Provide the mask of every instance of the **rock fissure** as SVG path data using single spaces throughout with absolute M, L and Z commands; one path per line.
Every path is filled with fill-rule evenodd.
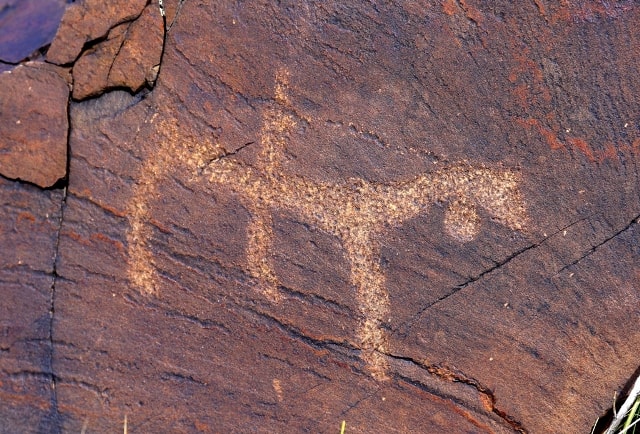
M 640 214 L 638 214 L 627 224 L 621 229 L 617 231 L 612 235 L 606 238 L 588 250 L 587 252 L 577 259 L 566 265 L 561 268 L 556 274 L 560 274 L 567 269 L 579 263 L 583 260 L 591 255 L 596 252 L 596 250 L 617 237 L 628 230 L 633 226 L 640 223 Z
M 475 276 L 456 286 L 451 290 L 436 300 L 430 303 L 421 309 L 407 320 L 395 327 L 395 331 L 405 327 L 409 327 L 413 324 L 430 308 L 435 305 L 440 303 L 488 275 L 492 274 L 500 269 L 523 254 L 529 251 L 537 248 L 543 245 L 550 239 L 556 235 L 585 220 L 589 219 L 592 216 L 588 216 L 579 219 L 557 230 L 551 234 L 544 237 L 541 241 L 530 244 L 516 251 L 499 262 L 489 258 L 495 264 L 484 270 Z
M 251 141 L 242 145 L 236 149 L 232 151 L 228 151 L 223 148 L 221 149 L 222 153 L 210 159 L 205 164 L 200 170 L 200 174 L 210 165 L 215 163 L 223 159 L 233 156 L 237 154 L 244 149 L 256 143 L 255 141 Z
M 113 67 L 117 60 L 123 48 L 127 42 L 132 26 L 135 21 L 131 21 L 128 25 L 123 35 L 120 40 L 118 47 L 116 50 L 111 62 L 110 62 L 108 70 L 106 74 L 106 80 L 107 86 L 111 79 L 111 75 Z M 113 87 L 109 86 L 109 90 Z
M 8 177 L 0 172 L 0 179 L 3 179 L 7 181 L 14 182 L 21 184 L 27 185 L 28 186 L 32 186 L 44 191 L 49 190 L 59 190 L 67 187 L 67 181 L 64 177 L 52 185 L 47 187 L 44 187 L 34 182 L 25 179 Z
M 345 339 L 333 339 L 324 337 L 322 338 L 312 337 L 302 332 L 299 328 L 280 319 L 275 316 L 249 306 L 244 306 L 244 311 L 255 315 L 269 322 L 274 325 L 279 329 L 298 340 L 303 342 L 315 348 L 331 348 L 337 346 L 345 349 L 349 351 L 362 351 L 361 348 Z
M 343 419 L 344 416 L 364 402 L 370 399 L 376 395 L 379 391 L 378 387 L 377 389 L 365 395 L 364 396 L 353 403 L 348 405 L 348 407 L 343 410 L 337 417 L 338 421 L 339 420 Z
M 59 279 L 58 268 L 58 258 L 60 251 L 60 242 L 69 189 L 69 174 L 71 154 L 70 147 L 72 125 L 71 121 L 70 98 L 67 101 L 66 113 L 67 123 L 66 146 L 66 164 L 64 181 L 63 194 L 60 205 L 60 218 L 56 229 L 55 242 L 52 261 L 52 280 L 50 288 L 49 311 L 48 344 L 49 350 L 47 364 L 47 369 L 50 376 L 50 381 L 51 393 L 50 397 L 52 425 L 57 431 L 61 431 L 60 412 L 58 406 L 57 385 L 58 381 L 54 369 L 55 350 L 54 327 L 56 295 L 56 285 Z
M 45 379 L 51 379 L 51 373 L 45 371 L 23 370 L 12 372 L 2 369 L 2 375 L 12 379 L 22 379 L 30 377 L 30 378 Z
M 172 372 L 166 371 L 159 375 L 161 380 L 167 381 L 171 381 L 171 380 L 179 382 L 185 382 L 194 384 L 200 386 L 205 386 L 209 385 L 205 382 L 197 379 L 194 376 L 186 374 L 176 372 Z
M 295 298 L 306 301 L 311 303 L 330 307 L 333 309 L 344 311 L 351 311 L 352 309 L 348 306 L 340 303 L 334 300 L 324 297 L 321 295 L 313 293 L 309 293 L 302 291 L 294 289 L 285 285 L 280 284 L 279 289 L 288 297 Z
M 169 24 L 167 24 L 166 10 L 162 0 L 158 0 L 158 4 L 162 21 L 163 30 L 162 35 L 162 42 L 160 55 L 160 59 L 158 65 L 158 70 L 156 78 L 154 82 L 154 87 L 158 80 L 161 71 L 165 53 L 168 33 L 171 29 L 177 20 L 183 4 L 184 0 L 179 1 L 173 18 Z
M 111 25 L 104 33 L 86 41 L 82 46 L 79 52 L 73 60 L 61 63 L 45 58 L 44 62 L 64 67 L 73 67 L 76 62 L 88 51 L 105 41 L 108 40 L 110 32 L 115 28 L 124 24 L 131 24 L 137 21 L 143 13 L 144 9 L 143 7 L 136 15 L 125 17 L 125 18 L 112 23 Z
M 92 383 L 88 381 L 71 378 L 64 378 L 55 376 L 57 384 L 71 385 L 79 387 L 86 390 L 90 391 L 96 395 L 104 399 L 108 399 L 110 394 L 109 392 L 109 388 L 102 388 L 97 385 Z
M 501 261 L 497 262 L 490 267 L 484 270 L 475 276 L 456 286 L 447 292 L 447 293 L 425 306 L 407 320 L 398 325 L 395 329 L 398 330 L 403 327 L 409 327 L 422 316 L 422 314 L 432 307 L 444 301 L 455 294 L 488 275 L 497 271 L 521 255 L 539 246 L 539 242 L 538 243 L 530 244 L 516 251 Z
M 469 376 L 457 369 L 452 369 L 446 366 L 438 364 L 427 364 L 411 357 L 390 353 L 384 353 L 384 355 L 393 359 L 400 360 L 411 364 L 435 377 L 445 381 L 462 383 L 471 387 L 477 391 L 481 396 L 481 401 L 489 407 L 490 411 L 506 422 L 516 432 L 526 434 L 527 430 L 523 427 L 522 423 L 518 422 L 514 417 L 496 407 L 496 398 L 491 389 L 483 385 L 477 380 Z M 402 375 L 396 375 L 400 380 L 407 381 Z M 437 393 L 431 390 L 430 393 Z
M 63 223 L 67 197 L 68 187 L 64 187 L 63 196 L 61 202 L 60 217 L 56 233 L 56 237 L 53 260 L 52 273 L 52 280 L 50 288 L 49 313 L 49 325 L 48 344 L 49 350 L 47 362 L 47 369 L 50 376 L 51 397 L 50 395 L 51 411 L 54 425 L 59 430 L 60 428 L 57 389 L 57 378 L 54 371 L 55 345 L 54 338 L 54 325 L 56 290 L 56 285 L 58 277 L 58 271 L 57 266 L 60 243 L 60 237 Z M 69 130 L 71 128 L 69 123 Z

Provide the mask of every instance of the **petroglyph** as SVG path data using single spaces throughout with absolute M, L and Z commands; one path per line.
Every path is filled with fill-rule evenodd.
M 179 137 L 175 125 L 162 122 L 161 133 L 164 139 L 157 153 L 151 158 L 147 159 L 140 171 L 140 176 L 133 190 L 132 197 L 127 204 L 127 213 L 130 227 L 127 235 L 128 255 L 129 259 L 128 274 L 129 280 L 134 287 L 147 294 L 157 294 L 157 284 L 158 280 L 153 256 L 147 246 L 148 241 L 152 234 L 152 229 L 149 223 L 151 216 L 149 208 L 152 200 L 156 198 L 157 183 L 167 175 L 167 170 L 175 166 L 176 162 L 183 164 L 190 168 L 203 167 L 215 157 L 221 150 L 208 143 L 202 144 L 187 137 Z M 148 122 L 153 124 L 158 116 L 154 115 Z
M 146 244 L 150 234 L 144 223 L 149 217 L 149 198 L 154 196 L 153 187 L 167 169 L 179 163 L 190 168 L 194 182 L 206 182 L 222 186 L 236 195 L 250 213 L 251 219 L 248 225 L 247 270 L 258 283 L 264 295 L 276 303 L 284 297 L 280 292 L 269 254 L 273 242 L 272 215 L 274 210 L 287 210 L 304 221 L 341 239 L 350 268 L 350 282 L 356 289 L 361 323 L 358 335 L 362 357 L 372 375 L 378 379 L 385 379 L 387 370 L 384 354 L 388 353 L 387 338 L 381 326 L 389 319 L 390 309 L 384 274 L 380 265 L 380 240 L 390 226 L 398 225 L 424 212 L 435 203 L 447 204 L 444 225 L 446 232 L 462 242 L 472 240 L 480 231 L 480 219 L 477 210 L 480 206 L 495 220 L 513 230 L 522 230 L 527 222 L 524 203 L 518 188 L 520 174 L 513 170 L 473 166 L 465 162 L 444 165 L 432 172 L 394 183 L 374 183 L 355 178 L 336 183 L 324 183 L 282 170 L 282 161 L 289 134 L 300 119 L 291 108 L 288 96 L 288 75 L 280 71 L 276 76 L 274 103 L 264 111 L 259 153 L 256 164 L 250 167 L 230 158 L 215 158 L 222 154 L 220 145 L 199 143 L 179 137 L 177 129 L 166 122 L 160 129 L 168 141 L 158 153 L 159 158 L 144 167 L 130 205 L 129 257 L 131 261 L 129 275 L 131 283 L 145 293 L 156 293 L 157 285 L 153 260 Z

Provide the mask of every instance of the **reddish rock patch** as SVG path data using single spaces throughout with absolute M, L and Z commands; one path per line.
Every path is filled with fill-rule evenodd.
M 67 82 L 65 70 L 48 64 L 34 62 L 21 65 L 12 70 L 0 74 L 0 174 L 8 178 L 26 181 L 48 188 L 66 176 L 67 156 L 68 110 L 69 86 Z
M 66 10 L 56 36 L 47 53 L 47 60 L 58 65 L 65 65 L 74 62 L 78 57 L 86 44 L 106 36 L 112 28 L 121 23 L 135 20 L 146 6 L 147 0 L 119 1 L 85 0 L 71 5 Z
M 108 88 L 126 88 L 136 93 L 145 85 L 154 83 L 159 66 L 162 49 L 162 22 L 156 5 L 152 4 L 145 9 L 137 20 L 117 25 L 110 29 L 106 39 L 85 51 L 75 63 L 73 67 L 73 98 L 77 100 L 101 94 Z

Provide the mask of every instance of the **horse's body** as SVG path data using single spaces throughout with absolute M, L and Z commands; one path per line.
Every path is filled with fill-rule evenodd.
M 340 183 L 323 183 L 298 175 L 286 173 L 281 163 L 289 132 L 296 122 L 286 95 L 286 76 L 281 75 L 276 86 L 276 104 L 265 112 L 261 141 L 262 148 L 255 166 L 243 165 L 226 156 L 203 164 L 204 159 L 191 155 L 181 163 L 190 165 L 196 179 L 205 176 L 210 183 L 231 190 L 250 212 L 251 218 L 247 230 L 247 260 L 249 273 L 257 280 L 265 295 L 276 302 L 281 299 L 278 279 L 273 270 L 270 251 L 273 240 L 272 217 L 273 210 L 286 210 L 301 220 L 340 239 L 351 268 L 350 280 L 357 290 L 361 319 L 359 346 L 370 371 L 377 378 L 386 378 L 386 364 L 384 354 L 388 352 L 386 337 L 381 326 L 388 318 L 390 310 L 384 275 L 380 266 L 380 239 L 389 226 L 398 225 L 423 213 L 435 203 L 448 203 L 444 225 L 447 232 L 461 241 L 469 241 L 478 234 L 480 220 L 477 207 L 484 208 L 490 217 L 514 230 L 522 230 L 525 220 L 524 204 L 518 190 L 519 174 L 513 170 L 471 166 L 467 163 L 441 164 L 438 169 L 409 180 L 392 183 L 374 183 L 359 179 L 350 179 Z M 145 248 L 136 247 L 145 234 L 141 224 L 142 216 L 132 221 L 130 239 L 133 245 L 132 256 L 150 257 Z M 146 265 L 134 265 L 130 274 L 134 283 L 141 282 L 146 286 L 152 277 L 152 270 Z M 146 203 L 136 207 L 146 212 Z

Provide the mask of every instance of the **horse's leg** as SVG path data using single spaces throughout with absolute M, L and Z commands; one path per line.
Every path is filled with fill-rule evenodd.
M 247 246 L 247 259 L 249 272 L 251 276 L 259 280 L 265 296 L 274 302 L 278 302 L 281 298 L 278 288 L 278 281 L 273 271 L 271 261 L 269 260 L 270 252 L 273 240 L 273 223 L 271 214 L 268 208 L 254 205 L 250 209 L 252 216 L 247 228 L 248 245 Z
M 157 113 L 144 122 L 156 129 L 150 133 L 151 139 L 158 143 L 158 148 L 152 155 L 148 155 L 143 164 L 138 170 L 138 177 L 132 189 L 131 197 L 126 206 L 127 217 L 129 221 L 129 229 L 126 236 L 127 242 L 128 264 L 127 275 L 131 285 L 145 295 L 158 294 L 159 286 L 159 278 L 154 261 L 154 255 L 149 246 L 153 231 L 149 223 L 152 216 L 152 201 L 158 197 L 157 185 L 170 174 L 185 170 L 192 175 L 190 180 L 194 183 L 198 181 L 205 166 L 212 157 L 221 153 L 220 146 L 205 139 L 201 142 L 186 138 L 182 138 L 176 120 L 166 119 L 154 123 Z
M 361 317 L 361 324 L 359 332 L 359 336 L 361 343 L 362 357 L 373 377 L 380 380 L 386 379 L 388 367 L 384 354 L 388 352 L 387 337 L 381 326 L 387 319 L 389 311 L 389 298 L 386 288 L 385 276 L 380 266 L 380 248 L 378 243 L 371 238 L 372 232 L 367 233 L 363 232 L 350 234 L 345 244 L 351 268 L 351 281 L 357 290 L 357 299 Z

